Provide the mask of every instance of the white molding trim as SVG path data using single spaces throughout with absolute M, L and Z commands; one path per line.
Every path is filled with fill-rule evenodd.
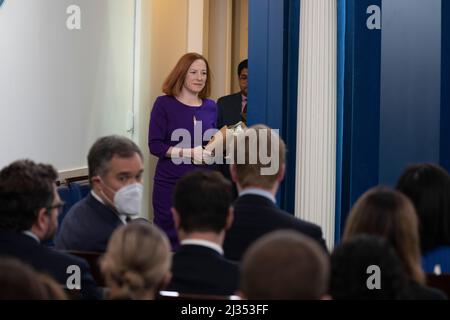
M 87 176 L 88 174 L 88 168 L 86 167 L 80 167 L 82 168 L 78 168 L 67 170 L 59 171 L 58 174 L 59 175 L 58 180 L 63 183 L 66 179 L 71 178 L 83 176 Z
M 296 194 L 296 215 L 301 218 L 315 223 L 321 226 L 328 246 L 331 250 L 334 244 L 336 173 L 336 112 L 337 32 L 337 7 L 336 0 L 302 0 L 300 13 L 299 72 L 297 133 Z
M 187 32 L 187 52 L 195 52 L 203 54 L 203 50 L 204 46 L 203 44 L 204 34 L 203 36 L 204 28 L 204 11 L 205 5 L 204 0 L 189 0 L 188 5 L 188 16 L 187 23 L 188 21 Z

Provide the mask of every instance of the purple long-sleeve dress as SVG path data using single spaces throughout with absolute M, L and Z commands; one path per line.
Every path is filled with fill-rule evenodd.
M 171 241 L 172 249 L 175 250 L 179 244 L 172 216 L 170 209 L 172 205 L 172 195 L 174 187 L 178 179 L 188 172 L 200 169 L 207 169 L 206 165 L 183 164 L 176 164 L 169 158 L 165 156 L 169 147 L 174 146 L 185 148 L 192 148 L 197 146 L 206 144 L 212 134 L 206 136 L 206 141 L 202 141 L 205 131 L 216 128 L 217 107 L 215 101 L 208 99 L 204 99 L 201 107 L 194 107 L 186 105 L 179 101 L 175 97 L 165 95 L 157 98 L 154 104 L 151 114 L 149 132 L 149 145 L 150 153 L 159 157 L 154 178 L 153 195 L 154 223 L 164 230 Z M 176 129 L 184 129 L 183 133 Z M 173 132 L 175 135 L 174 139 L 172 139 Z

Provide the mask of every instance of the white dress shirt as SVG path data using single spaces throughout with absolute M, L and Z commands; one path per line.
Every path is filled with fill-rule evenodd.
M 239 193 L 239 196 L 242 196 L 248 194 L 258 195 L 266 198 L 270 200 L 274 203 L 276 204 L 276 200 L 272 193 L 268 191 L 262 189 L 256 188 L 246 188 Z
M 207 247 L 219 253 L 220 255 L 224 255 L 224 253 L 222 247 L 218 245 L 219 244 L 207 240 L 199 239 L 187 239 L 181 241 L 181 245 L 197 245 Z
M 40 243 L 40 239 L 31 231 L 29 230 L 25 230 L 27 231 L 23 231 L 22 233 L 32 238 L 38 242 L 39 243 Z
M 106 206 L 106 205 L 102 199 L 93 191 L 95 190 L 91 190 L 91 195 L 97 200 L 101 203 Z M 116 213 L 119 218 L 122 222 L 123 224 L 127 224 L 127 222 L 126 220 L 127 216 L 123 214 Z

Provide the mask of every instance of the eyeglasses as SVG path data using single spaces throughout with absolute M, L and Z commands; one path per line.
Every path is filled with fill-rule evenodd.
M 58 203 L 50 206 L 46 207 L 49 211 L 53 209 L 57 209 L 58 210 L 58 214 L 62 212 L 63 206 L 64 208 L 65 203 L 66 202 L 62 201 Z

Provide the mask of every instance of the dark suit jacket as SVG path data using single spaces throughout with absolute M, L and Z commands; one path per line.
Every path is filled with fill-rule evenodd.
M 83 259 L 60 252 L 42 245 L 29 236 L 18 232 L 0 231 L 0 256 L 8 256 L 22 261 L 30 265 L 38 271 L 46 273 L 51 276 L 62 285 L 66 285 L 67 280 L 73 273 L 67 273 L 68 266 L 75 265 L 80 268 L 81 276 L 81 294 L 84 299 L 101 299 L 101 293 L 96 284 L 91 274 L 89 266 Z
M 225 125 L 233 125 L 241 121 L 242 101 L 242 96 L 241 92 L 225 96 L 218 99 L 217 103 L 218 109 L 217 128 L 220 129 Z
M 57 249 L 68 250 L 90 251 L 97 252 L 105 252 L 110 237 L 116 228 L 124 224 L 112 209 L 98 201 L 90 194 L 74 205 L 69 211 L 63 221 L 55 241 Z
M 238 266 L 233 262 L 227 260 L 215 250 L 199 245 L 182 245 L 174 255 L 172 265 L 172 278 L 171 282 L 167 288 L 167 290 L 177 291 L 182 293 L 197 294 L 224 295 L 230 295 L 234 294 L 238 288 L 239 274 Z
M 232 226 L 226 233 L 224 244 L 225 257 L 234 261 L 240 261 L 244 253 L 253 242 L 262 236 L 272 231 L 284 229 L 293 229 L 317 241 L 326 250 L 325 242 L 322 236 L 322 231 L 320 227 L 312 223 L 304 221 L 293 216 L 277 207 L 271 200 L 259 195 L 248 194 L 238 197 L 234 203 L 234 220 Z
M 241 121 L 242 101 L 242 96 L 241 92 L 229 95 L 219 98 L 217 102 L 218 110 L 217 127 L 219 130 L 225 125 L 233 125 Z M 232 183 L 228 164 L 219 164 L 215 166 L 220 173 Z M 237 196 L 237 189 L 235 184 L 233 183 L 232 193 L 232 197 L 234 200 Z

